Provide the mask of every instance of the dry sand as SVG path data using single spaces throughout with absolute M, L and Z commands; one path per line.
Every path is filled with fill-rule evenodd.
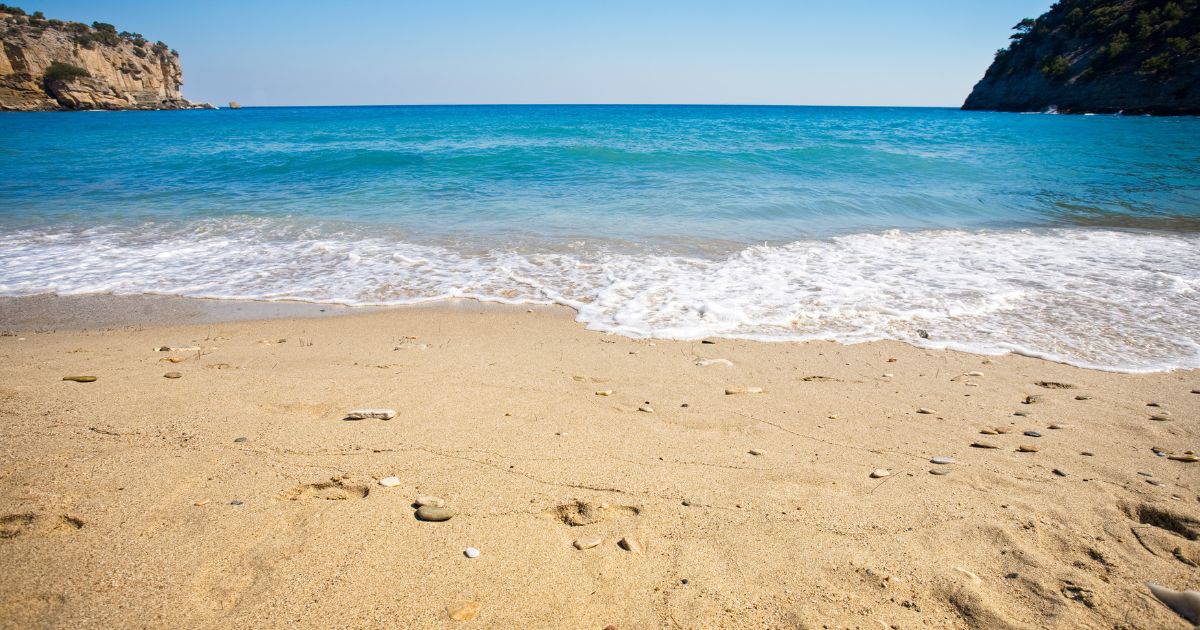
M 1200 465 L 1156 456 L 1153 446 L 1178 454 L 1200 448 L 1200 372 L 1125 375 L 1086 370 L 1019 356 L 989 358 L 888 343 L 649 342 L 587 332 L 566 309 L 460 305 L 386 310 L 333 317 L 244 321 L 171 311 L 176 325 L 148 325 L 156 311 L 85 299 L 72 302 L 72 316 L 52 318 L 33 301 L 7 302 L 0 345 L 0 627 L 340 627 L 635 628 L 776 627 L 1185 628 L 1190 625 L 1148 595 L 1144 580 L 1182 589 L 1200 589 Z M 458 514 L 442 524 L 416 521 L 412 504 L 417 495 L 441 496 Z M 93 322 L 121 323 L 122 313 L 143 313 L 136 327 L 50 331 L 94 312 Z M 342 420 L 357 407 L 395 407 L 393 420 Z M 624 536 L 643 546 L 639 555 L 617 545 Z M 573 540 L 601 537 L 595 548 L 577 550 Z M 68 374 L 98 376 L 91 384 L 62 381 Z M 763 393 L 725 394 L 738 387 L 762 387 Z M 957 464 L 931 465 L 933 456 L 953 456 Z M 391 475 L 401 482 L 390 489 L 376 482 Z M 718 357 L 734 364 L 696 365 Z M 163 345 L 202 349 L 161 352 Z M 980 439 L 1000 448 L 971 448 Z

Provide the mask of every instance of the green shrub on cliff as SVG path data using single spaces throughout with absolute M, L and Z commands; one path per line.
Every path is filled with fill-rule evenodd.
M 66 63 L 53 60 L 47 69 L 44 75 L 44 79 L 47 83 L 52 82 L 69 81 L 77 78 L 90 77 L 90 73 L 86 69 Z

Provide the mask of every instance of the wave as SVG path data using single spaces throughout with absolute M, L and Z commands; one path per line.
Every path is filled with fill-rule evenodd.
M 717 243 L 678 250 L 664 244 L 629 246 L 606 241 L 476 242 L 413 243 L 400 234 L 343 224 L 238 217 L 180 222 L 13 230 L 0 234 L 0 295 L 115 293 L 150 293 L 225 299 L 296 300 L 353 305 L 409 304 L 456 297 L 512 303 L 562 304 L 573 308 L 587 328 L 636 337 L 694 339 L 710 336 L 778 341 L 824 339 L 852 343 L 883 339 L 989 354 L 1014 352 L 1096 369 L 1138 372 L 1200 367 L 1200 235 L 1094 229 L 889 231 L 748 247 Z

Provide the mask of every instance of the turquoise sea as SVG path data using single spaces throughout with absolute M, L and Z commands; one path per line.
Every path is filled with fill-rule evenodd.
M 1200 366 L 1200 119 L 976 113 L 949 109 L 689 106 L 422 106 L 0 115 L 0 295 L 115 293 L 396 305 L 464 295 L 490 301 L 568 304 L 589 328 L 633 336 L 692 339 L 710 335 L 777 340 L 832 339 L 848 342 L 885 339 L 986 353 L 1014 351 L 1090 367 L 1136 372 Z

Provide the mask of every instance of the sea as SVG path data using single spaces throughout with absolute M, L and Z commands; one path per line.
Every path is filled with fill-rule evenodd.
M 0 113 L 0 296 L 110 293 L 394 306 L 454 298 L 570 306 L 589 329 L 640 338 L 687 339 L 718 337 L 774 341 L 829 340 L 852 343 L 886 339 L 984 354 L 1012 352 L 1097 369 L 1142 373 L 1200 366 L 1200 119 L 989 113 L 930 108 L 579 105 L 256 108 L 211 111 Z

